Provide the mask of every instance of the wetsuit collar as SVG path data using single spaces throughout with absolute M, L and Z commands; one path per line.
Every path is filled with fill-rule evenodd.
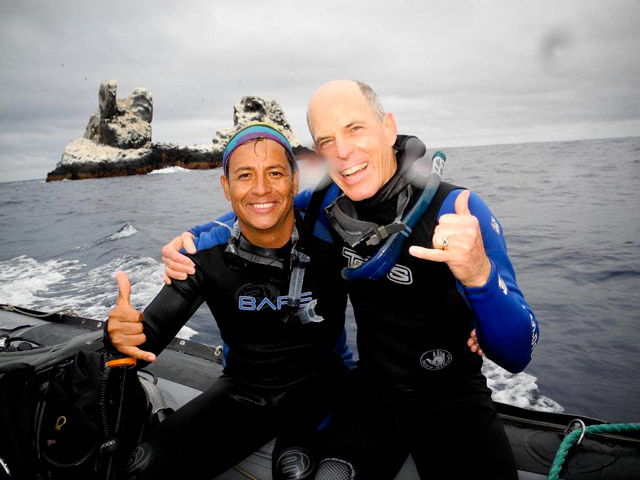
M 353 247 L 363 243 L 367 245 L 376 245 L 392 234 L 403 230 L 405 226 L 401 221 L 403 215 L 411 195 L 411 186 L 407 185 L 397 196 L 395 220 L 389 224 L 381 226 L 375 223 L 361 220 L 358 219 L 358 215 L 354 205 L 344 194 L 337 198 L 334 204 L 327 208 L 326 213 L 328 219 L 331 226 L 338 235 L 349 245 Z
M 369 208 L 376 207 L 385 202 L 393 198 L 406 188 L 416 176 L 416 172 L 412 167 L 415 161 L 423 157 L 426 153 L 426 147 L 422 141 L 414 136 L 398 135 L 396 142 L 393 147 L 396 153 L 397 168 L 393 176 L 371 197 L 354 203 L 360 208 Z
M 298 242 L 299 236 L 296 226 L 294 225 L 291 238 L 285 245 L 279 248 L 268 248 L 256 246 L 247 240 L 241 232 L 237 219 L 232 228 L 230 237 L 227 241 L 227 245 L 225 252 L 233 254 L 249 262 L 262 265 L 272 266 L 281 269 L 283 269 L 290 254 L 293 246 Z
M 325 211 L 330 224 L 334 230 L 351 248 L 361 244 L 376 245 L 394 233 L 401 231 L 406 227 L 401 221 L 412 194 L 410 183 L 415 178 L 416 173 L 412 166 L 417 159 L 423 157 L 426 152 L 426 146 L 416 137 L 399 135 L 394 147 L 398 166 L 392 178 L 372 197 L 358 202 L 353 202 L 342 193 Z M 377 223 L 361 220 L 358 211 L 389 210 L 389 217 L 393 208 L 393 222 L 381 225 Z

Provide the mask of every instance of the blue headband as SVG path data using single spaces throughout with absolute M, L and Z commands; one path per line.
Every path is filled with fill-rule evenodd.
M 272 125 L 262 122 L 254 122 L 244 127 L 232 136 L 225 149 L 223 155 L 223 168 L 225 176 L 228 176 L 228 161 L 235 149 L 247 142 L 253 139 L 259 138 L 263 138 L 272 140 L 283 146 L 285 150 L 293 172 L 297 171 L 297 166 L 294 153 L 290 143 L 284 135 Z

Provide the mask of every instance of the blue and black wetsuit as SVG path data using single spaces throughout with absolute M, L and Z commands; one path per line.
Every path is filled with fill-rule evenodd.
M 304 239 L 304 247 L 311 260 L 305 271 L 302 293 L 302 305 L 316 300 L 315 311 L 324 321 L 303 323 L 295 316 L 296 310 L 287 306 L 291 265 L 292 242 L 279 249 L 265 249 L 253 246 L 241 236 L 231 237 L 232 219 L 200 236 L 196 241 L 197 253 L 190 256 L 196 265 L 196 273 L 184 281 L 173 281 L 172 286 L 165 286 L 144 312 L 143 326 L 147 341 L 139 348 L 156 353 L 161 352 L 202 302 L 206 302 L 217 322 L 224 344 L 224 374 L 213 386 L 170 416 L 146 437 L 129 469 L 130 478 L 142 479 L 177 478 L 210 478 L 230 468 L 272 438 L 279 436 L 273 458 L 275 478 L 284 473 L 298 473 L 300 479 L 312 474 L 313 465 L 304 460 L 314 458 L 306 450 L 313 449 L 314 433 L 328 416 L 336 394 L 341 392 L 351 354 L 345 344 L 344 319 L 346 291 L 340 278 L 336 251 L 329 243 L 314 236 Z M 296 219 L 297 230 L 301 230 L 301 218 Z
M 356 280 L 348 283 L 348 292 L 355 313 L 359 359 L 356 369 L 351 373 L 347 394 L 324 432 L 325 438 L 318 475 L 321 480 L 374 479 L 393 478 L 410 451 L 422 478 L 464 478 L 468 477 L 515 478 L 515 468 L 508 440 L 496 413 L 485 378 L 481 372 L 482 360 L 465 345 L 471 330 L 476 327 L 481 346 L 488 358 L 513 373 L 521 372 L 531 359 L 538 337 L 538 323 L 517 284 L 513 267 L 508 257 L 502 227 L 486 205 L 475 193 L 470 195 L 469 210 L 479 219 L 485 250 L 492 266 L 488 282 L 481 288 L 466 288 L 454 278 L 446 264 L 427 262 L 408 254 L 410 245 L 432 247 L 433 233 L 438 220 L 444 214 L 455 213 L 454 203 L 462 188 L 442 183 L 430 207 L 407 240 L 399 260 L 386 277 L 379 280 Z M 399 136 L 396 145 L 398 172 L 373 198 L 352 204 L 360 219 L 383 225 L 391 223 L 397 215 L 397 197 L 409 184 L 406 163 L 416 160 L 405 155 L 404 146 L 409 137 Z M 355 264 L 376 251 L 376 247 L 362 249 L 349 247 L 335 235 L 335 244 L 341 268 Z M 324 191 L 322 209 L 331 204 L 341 192 L 334 184 Z M 312 191 L 305 191 L 296 198 L 296 207 L 305 208 L 312 197 Z M 420 195 L 420 186 L 414 184 L 407 211 Z M 326 234 L 327 219 L 321 215 L 315 227 Z M 204 225 L 191 231 L 197 235 L 207 231 L 212 225 Z
M 507 437 L 497 416 L 485 378 L 481 372 L 482 360 L 465 345 L 471 329 L 476 327 L 481 345 L 488 357 L 512 372 L 521 371 L 529 362 L 538 337 L 537 322 L 516 283 L 514 271 L 507 255 L 501 226 L 478 195 L 471 194 L 468 208 L 479 221 L 486 251 L 493 267 L 487 284 L 480 288 L 466 288 L 456 280 L 446 264 L 425 261 L 410 255 L 407 251 L 412 244 L 432 248 L 432 238 L 437 221 L 443 214 L 455 213 L 454 204 L 461 188 L 443 182 L 429 208 L 406 241 L 400 259 L 386 277 L 378 280 L 357 280 L 349 282 L 348 289 L 356 320 L 359 362 L 351 376 L 348 394 L 328 426 L 317 478 L 339 480 L 354 473 L 357 479 L 392 479 L 410 451 L 422 478 L 516 478 L 515 466 Z M 391 223 L 396 216 L 398 195 L 408 184 L 398 173 L 372 198 L 352 204 L 360 219 L 383 225 Z M 356 264 L 376 252 L 376 247 L 352 248 L 343 244 L 340 248 L 343 267 Z M 400 137 L 396 146 L 400 173 L 406 161 L 402 145 L 408 137 Z M 407 209 L 411 208 L 422 190 L 414 184 Z

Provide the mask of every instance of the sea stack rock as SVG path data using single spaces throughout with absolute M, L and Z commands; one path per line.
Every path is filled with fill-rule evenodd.
M 114 79 L 101 82 L 99 93 L 99 111 L 93 114 L 89 121 L 83 137 L 77 138 L 67 145 L 55 169 L 48 174 L 47 181 L 82 179 L 145 174 L 157 169 L 174 166 L 190 169 L 207 169 L 221 167 L 223 149 L 231 135 L 247 123 L 255 121 L 265 121 L 276 125 L 290 141 L 298 159 L 307 158 L 314 153 L 299 144 L 279 104 L 273 100 L 265 100 L 256 96 L 245 96 L 234 107 L 233 118 L 234 126 L 217 132 L 212 144 L 181 146 L 172 144 L 151 142 L 151 123 L 153 116 L 153 106 L 151 94 L 144 88 L 136 88 L 125 98 L 116 98 L 117 83 Z
M 109 120 L 113 118 L 116 114 L 116 106 L 117 80 L 108 80 L 101 82 L 99 93 L 99 114 L 100 119 Z
M 217 131 L 215 137 L 212 139 L 214 152 L 222 154 L 223 150 L 231 136 L 248 123 L 259 121 L 270 123 L 278 127 L 287 138 L 294 149 L 299 148 L 300 144 L 294 135 L 290 125 L 281 107 L 277 101 L 273 100 L 265 100 L 257 96 L 244 96 L 239 102 L 234 105 L 233 127 Z
M 152 96 L 146 88 L 135 88 L 126 98 L 116 99 L 117 83 L 114 79 L 101 82 L 99 93 L 99 111 L 92 116 L 85 131 L 84 138 L 94 141 L 98 144 L 123 149 L 131 149 L 142 148 L 151 142 L 152 131 L 151 124 L 153 113 Z

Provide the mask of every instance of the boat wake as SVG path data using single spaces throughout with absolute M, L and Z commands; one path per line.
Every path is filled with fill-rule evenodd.
M 67 277 L 72 275 L 82 268 L 77 260 L 66 261 L 62 260 L 50 260 L 41 262 L 23 255 L 10 260 L 0 262 L 0 302 L 25 307 L 38 307 L 42 297 L 50 292 L 52 287 L 64 281 Z
M 51 260 L 40 262 L 34 259 L 23 256 L 0 262 L 0 302 L 43 311 L 48 311 L 68 307 L 73 308 L 78 315 L 101 320 L 106 317 L 114 304 L 118 294 L 114 273 L 119 270 L 125 270 L 132 283 L 131 301 L 134 308 L 143 309 L 155 296 L 162 286 L 163 264 L 149 257 L 138 257 L 123 255 L 93 269 L 87 269 L 85 265 L 76 260 Z
M 559 413 L 564 412 L 564 408 L 557 402 L 539 393 L 536 377 L 524 372 L 513 374 L 502 368 L 484 356 L 482 372 L 487 379 L 487 384 L 492 390 L 492 397 L 494 401 L 529 409 L 533 410 Z

